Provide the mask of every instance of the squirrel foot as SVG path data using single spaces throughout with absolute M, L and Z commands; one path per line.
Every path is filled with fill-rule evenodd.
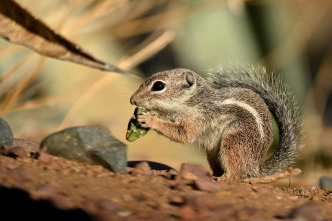
M 234 179 L 226 177 L 224 175 L 222 176 L 217 177 L 219 176 L 213 176 L 213 180 L 217 182 L 221 182 L 232 183 L 239 181 L 239 180 Z
M 213 180 L 217 182 L 226 182 L 227 180 L 227 178 L 223 176 L 217 177 L 218 176 L 213 176 Z

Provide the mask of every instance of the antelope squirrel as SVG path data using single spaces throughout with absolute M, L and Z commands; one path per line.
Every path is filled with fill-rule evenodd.
M 269 176 L 286 169 L 293 163 L 294 159 L 301 147 L 302 129 L 302 121 L 294 97 L 285 85 L 275 73 L 267 73 L 266 68 L 247 65 L 236 67 L 220 67 L 210 70 L 207 80 L 189 69 L 175 69 L 154 74 L 146 80 L 130 98 L 131 104 L 145 108 L 150 112 L 138 116 L 138 122 L 141 127 L 152 129 L 174 141 L 186 144 L 194 143 L 204 148 L 206 152 L 208 161 L 214 176 L 222 176 L 231 179 L 240 179 Z M 273 142 L 272 115 L 277 123 L 280 137 L 278 146 L 271 157 L 265 160 L 268 150 Z

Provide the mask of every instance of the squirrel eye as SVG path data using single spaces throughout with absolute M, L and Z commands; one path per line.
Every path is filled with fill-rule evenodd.
M 164 89 L 165 87 L 165 83 L 161 81 L 156 81 L 153 85 L 151 90 L 154 91 L 160 91 Z

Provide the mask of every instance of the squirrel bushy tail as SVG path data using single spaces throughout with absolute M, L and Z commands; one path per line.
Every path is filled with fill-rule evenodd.
M 275 119 L 278 125 L 279 133 L 279 144 L 271 157 L 262 163 L 260 170 L 260 176 L 268 176 L 286 169 L 294 163 L 294 160 L 299 151 L 302 147 L 301 141 L 303 136 L 301 112 L 297 106 L 297 102 L 287 86 L 282 82 L 281 78 L 274 73 L 268 73 L 264 67 L 248 65 L 236 65 L 238 66 L 218 67 L 209 71 L 209 75 L 208 80 L 215 88 L 232 87 L 247 88 L 252 90 L 259 95 L 264 100 Z

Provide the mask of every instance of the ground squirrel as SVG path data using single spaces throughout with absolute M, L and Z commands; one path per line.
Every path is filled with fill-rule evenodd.
M 240 179 L 269 176 L 286 169 L 293 163 L 294 159 L 301 147 L 300 141 L 302 137 L 301 118 L 294 98 L 285 85 L 275 73 L 267 73 L 266 68 L 246 65 L 235 67 L 220 67 L 210 70 L 207 80 L 189 69 L 175 69 L 154 74 L 146 80 L 132 96 L 130 100 L 131 104 L 146 108 L 149 113 L 138 116 L 138 121 L 141 127 L 152 129 L 174 141 L 186 144 L 194 143 L 202 147 L 206 150 L 208 160 L 214 176 L 222 176 L 231 179 Z M 272 156 L 265 160 L 268 150 L 273 142 L 272 117 L 276 120 L 279 131 L 279 144 Z

